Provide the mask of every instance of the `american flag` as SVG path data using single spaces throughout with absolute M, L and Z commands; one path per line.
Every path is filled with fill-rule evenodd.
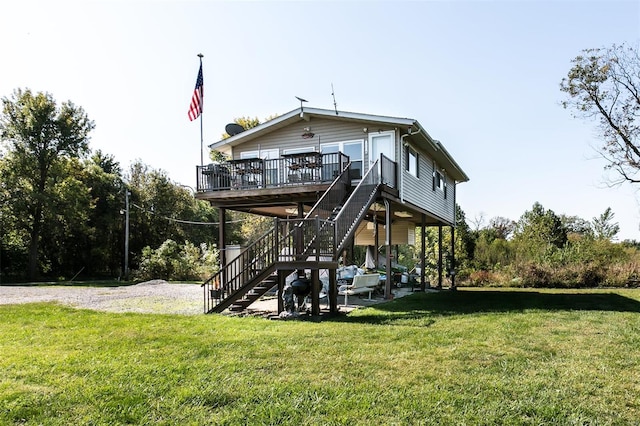
M 201 63 L 195 87 L 190 106 L 188 114 L 190 121 L 194 120 L 200 116 L 203 110 L 203 82 L 202 63 Z

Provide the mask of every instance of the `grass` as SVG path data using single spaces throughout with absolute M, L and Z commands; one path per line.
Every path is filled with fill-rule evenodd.
M 48 304 L 0 306 L 0 424 L 194 424 L 320 424 L 324 425 L 417 424 L 493 424 L 622 425 L 639 423 L 640 408 L 640 290 L 525 291 L 496 289 L 417 294 L 319 323 L 210 316 L 185 316 L 100 313 Z

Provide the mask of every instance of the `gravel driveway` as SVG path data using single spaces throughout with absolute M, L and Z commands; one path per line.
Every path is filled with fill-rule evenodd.
M 16 304 L 38 302 L 57 302 L 73 307 L 112 312 L 128 312 L 170 314 L 196 315 L 203 313 L 203 290 L 199 284 L 170 284 L 162 280 L 154 280 L 135 285 L 118 287 L 78 287 L 54 285 L 50 286 L 0 286 L 0 304 Z

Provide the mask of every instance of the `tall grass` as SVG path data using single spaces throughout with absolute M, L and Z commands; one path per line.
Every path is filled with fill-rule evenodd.
M 636 424 L 640 414 L 640 291 L 466 291 L 418 294 L 321 322 L 283 322 L 252 318 L 233 318 L 217 315 L 189 317 L 163 315 L 107 314 L 46 304 L 0 306 L 0 372 L 0 424 L 20 424 L 374 424 Z

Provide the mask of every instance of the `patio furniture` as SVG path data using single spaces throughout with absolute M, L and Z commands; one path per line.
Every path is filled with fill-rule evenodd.
M 352 283 L 353 284 L 340 286 L 338 294 L 345 296 L 344 302 L 344 306 L 347 306 L 348 302 L 348 296 L 363 293 L 369 293 L 369 296 L 367 300 L 372 300 L 371 297 L 372 293 L 379 282 L 379 274 L 375 274 L 367 274 L 354 276 Z

